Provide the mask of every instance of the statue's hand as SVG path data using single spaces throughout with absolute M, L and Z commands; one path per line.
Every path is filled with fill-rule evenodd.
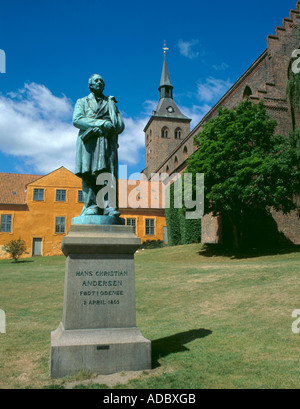
M 93 131 L 96 137 L 97 136 L 101 135 L 101 132 L 99 127 L 95 127 L 94 126 Z
M 108 96 L 108 100 L 111 100 L 115 102 L 116 104 L 118 102 L 115 98 L 114 96 Z
M 110 121 L 106 121 L 104 125 L 104 129 L 108 132 L 110 132 L 114 130 L 114 126 L 113 125 Z

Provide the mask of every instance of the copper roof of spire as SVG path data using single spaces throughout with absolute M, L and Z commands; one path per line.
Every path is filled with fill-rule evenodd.
M 166 55 L 164 55 L 164 61 L 163 66 L 160 83 L 160 87 L 167 86 L 172 86 L 169 73 L 167 64 L 166 59 Z

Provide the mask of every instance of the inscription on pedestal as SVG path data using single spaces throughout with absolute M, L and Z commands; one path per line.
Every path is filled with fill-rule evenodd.
M 106 255 L 98 254 L 100 255 L 93 255 L 89 260 L 83 259 L 76 255 L 69 256 L 67 262 L 66 292 L 64 314 L 64 324 L 65 328 L 98 328 L 135 326 L 135 317 L 134 262 L 132 256 L 124 255 L 122 257 L 112 258 Z
M 122 299 L 126 292 L 123 288 L 123 284 L 127 285 L 128 271 L 75 271 L 75 280 L 81 280 L 81 284 L 82 290 L 79 291 L 79 296 L 81 299 L 83 306 L 90 305 L 117 305 L 122 304 Z
M 73 374 L 81 370 L 105 374 L 129 370 L 151 369 L 151 342 L 144 337 L 136 326 L 134 262 L 134 253 L 140 245 L 140 241 L 128 226 L 84 225 L 73 225 L 63 241 L 62 248 L 66 258 L 65 284 L 63 318 L 57 329 L 51 333 L 51 376 L 55 378 Z

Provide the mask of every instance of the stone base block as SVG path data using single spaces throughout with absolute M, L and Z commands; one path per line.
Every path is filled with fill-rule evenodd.
M 103 225 L 125 225 L 125 219 L 114 216 L 94 215 L 87 215 L 85 216 L 79 216 L 72 218 L 72 225 L 98 225 L 96 226 Z
M 91 329 L 65 330 L 61 322 L 59 327 L 51 333 L 51 378 L 58 378 L 74 374 L 79 371 L 84 370 L 94 373 L 101 374 L 109 374 L 124 371 L 131 371 L 151 369 L 151 342 L 145 338 L 137 327 L 127 328 Z

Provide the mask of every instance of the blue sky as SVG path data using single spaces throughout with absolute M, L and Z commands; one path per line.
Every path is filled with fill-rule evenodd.
M 190 0 L 106 1 L 99 0 L 67 1 L 10 0 L 2 3 L 0 19 L 0 48 L 6 52 L 6 73 L 0 73 L 0 172 L 45 174 L 61 166 L 74 171 L 76 131 L 72 124 L 72 114 L 75 101 L 89 93 L 87 82 L 92 73 L 102 74 L 106 84 L 105 93 L 117 97 L 119 110 L 124 114 L 126 129 L 120 137 L 119 163 L 128 165 L 128 176 L 134 172 L 140 172 L 144 167 L 144 126 L 158 103 L 158 89 L 163 61 L 163 45 L 164 39 L 169 47 L 167 59 L 171 80 L 174 87 L 174 99 L 184 113 L 192 119 L 192 128 L 266 48 L 266 36 L 274 33 L 276 28 L 295 6 L 296 0 L 213 1 Z

